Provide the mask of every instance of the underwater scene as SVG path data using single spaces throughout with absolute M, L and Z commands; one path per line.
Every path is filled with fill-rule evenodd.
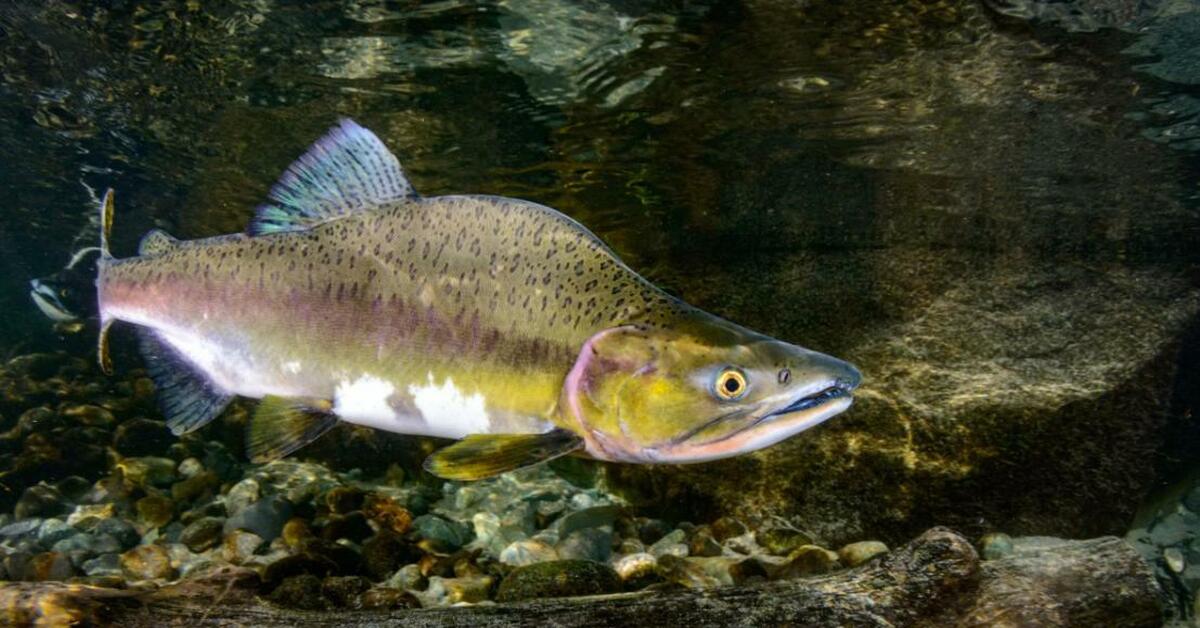
M 1194 626 L 1200 618 L 1200 0 L 441 0 L 44 1 L 0 5 L 0 625 L 172 626 L 429 625 Z

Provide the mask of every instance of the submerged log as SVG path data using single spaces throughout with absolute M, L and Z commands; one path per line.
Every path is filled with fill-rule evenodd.
M 0 588 L 0 606 L 11 623 L 57 622 L 113 624 L 131 627 L 217 625 L 289 626 L 317 624 L 352 626 L 498 626 L 519 624 L 588 625 L 723 625 L 894 626 L 1158 626 L 1163 621 L 1159 589 L 1149 565 L 1130 547 L 1116 537 L 1044 543 L 997 560 L 982 562 L 968 540 L 945 528 L 934 528 L 903 547 L 859 567 L 819 577 L 699 590 L 673 589 L 598 596 L 420 610 L 310 612 L 281 608 L 265 603 L 256 593 L 257 578 L 248 570 L 205 580 L 189 580 L 151 591 L 124 591 L 58 583 L 12 583 Z

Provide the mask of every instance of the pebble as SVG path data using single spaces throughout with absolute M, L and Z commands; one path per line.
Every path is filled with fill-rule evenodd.
M 838 563 L 838 554 L 815 545 L 806 545 L 798 548 L 790 554 L 782 575 L 786 578 L 827 573 L 833 569 Z
M 36 536 L 38 543 L 45 547 L 51 547 L 57 542 L 80 533 L 77 529 L 69 525 L 64 521 L 59 519 L 52 518 L 45 519 L 37 529 Z
M 980 541 L 980 546 L 981 556 L 986 560 L 994 560 L 1011 554 L 1014 550 L 1014 546 L 1012 538 L 1008 535 L 1000 532 L 993 532 L 984 535 Z
M 170 485 L 176 478 L 176 462 L 168 458 L 148 456 L 127 458 L 117 463 L 116 468 L 121 474 L 124 481 L 131 486 L 141 488 L 162 487 Z
M 471 541 L 474 537 L 472 530 L 463 524 L 436 515 L 426 514 L 413 519 L 413 528 L 422 539 L 431 542 L 433 549 L 447 552 L 457 550 Z
M 617 560 L 614 566 L 615 570 L 620 578 L 625 581 L 635 580 L 652 574 L 655 572 L 658 562 L 654 555 L 643 552 L 623 556 Z
M 1178 548 L 1172 547 L 1164 550 L 1163 555 L 1167 565 L 1170 570 L 1175 573 L 1182 573 L 1185 568 L 1185 560 L 1181 551 Z
M 343 515 L 333 514 L 328 517 L 321 531 L 321 537 L 326 540 L 333 541 L 340 539 L 346 539 L 359 544 L 365 539 L 373 534 L 374 530 L 370 526 L 366 517 L 361 511 L 354 511 Z
M 64 416 L 71 418 L 74 422 L 85 425 L 99 427 L 107 427 L 113 425 L 116 420 L 112 412 L 104 408 L 94 405 L 74 405 L 65 407 L 61 413 Z
M 115 539 L 121 545 L 122 549 L 127 549 L 137 544 L 140 540 L 140 536 L 133 525 L 121 519 L 113 517 L 100 522 L 91 530 L 91 534 L 98 537 L 102 535 L 109 535 Z
M 410 608 L 419 608 L 422 604 L 411 592 L 388 587 L 375 587 L 359 595 L 360 608 L 380 610 Z
M 310 574 L 301 574 L 286 578 L 266 598 L 278 605 L 292 608 L 315 611 L 325 609 L 327 605 L 322 593 L 322 582 L 317 576 Z
M 172 485 L 171 490 L 171 497 L 178 502 L 191 502 L 212 495 L 220 486 L 220 479 L 214 472 L 207 470 L 203 470 Z
M 120 576 L 123 572 L 121 566 L 120 555 L 115 553 L 107 553 L 83 562 L 81 566 L 83 572 L 89 576 Z
M 756 543 L 772 555 L 787 556 L 800 547 L 813 544 L 814 540 L 804 532 L 789 528 L 775 527 L 755 533 Z
M 287 548 L 298 549 L 304 546 L 310 540 L 315 538 L 307 522 L 304 519 L 296 517 L 288 520 L 281 531 L 280 537 Z
M 340 486 L 334 488 L 325 494 L 325 503 L 330 512 L 339 514 L 343 514 L 362 509 L 366 496 L 365 491 L 356 487 L 350 487 Z
M 291 516 L 293 508 L 288 500 L 279 495 L 269 495 L 239 510 L 225 521 L 224 528 L 226 533 L 239 529 L 247 530 L 253 532 L 268 542 L 278 537 L 284 525 Z
M 350 607 L 356 605 L 361 594 L 371 588 L 370 581 L 360 576 L 328 576 L 321 581 L 321 592 L 323 596 L 337 606 L 342 607 Z
M 19 520 L 32 518 L 53 517 L 64 513 L 69 509 L 56 487 L 45 484 L 38 484 L 26 488 L 14 506 L 14 516 Z
M 428 585 L 428 581 L 421 572 L 419 565 L 415 564 L 408 564 L 397 570 L 388 580 L 386 586 L 404 590 L 424 590 Z
M 425 591 L 413 594 L 421 600 L 423 606 L 432 607 L 446 606 L 462 603 L 475 603 L 482 602 L 487 600 L 494 581 L 491 576 L 470 576 L 458 578 L 447 578 L 436 576 L 432 576 Z
M 501 551 L 498 558 L 501 563 L 513 566 L 522 566 L 547 561 L 556 560 L 560 557 L 555 548 L 541 541 L 529 539 L 530 540 L 517 541 L 510 544 Z
M 205 470 L 203 464 L 197 458 L 189 457 L 180 462 L 177 471 L 180 477 L 185 479 L 194 477 Z
M 135 506 L 138 516 L 138 520 L 150 528 L 157 528 L 167 524 L 174 517 L 175 505 L 171 499 L 160 495 L 147 495 L 137 501 Z
M 362 557 L 367 574 L 374 580 L 379 581 L 387 578 L 402 565 L 414 561 L 419 557 L 419 553 L 399 535 L 389 530 L 380 530 L 362 545 Z
M 565 559 L 580 559 L 598 562 L 607 562 L 612 554 L 613 533 L 609 526 L 593 527 L 575 530 L 555 546 L 558 556 Z
M 225 500 L 227 516 L 234 516 L 251 504 L 259 500 L 260 496 L 260 485 L 254 478 L 246 478 L 234 485 L 225 496 Z
M 556 526 L 560 535 L 565 537 L 575 531 L 591 528 L 598 528 L 604 526 L 611 526 L 620 512 L 620 507 L 613 505 L 604 505 L 584 509 L 569 513 L 558 520 Z
M 123 574 L 131 580 L 168 579 L 174 577 L 176 571 L 172 564 L 167 550 L 157 545 L 142 545 L 128 551 L 120 556 L 120 563 Z
M 238 529 L 226 533 L 222 546 L 221 556 L 228 562 L 239 565 L 249 560 L 265 543 L 263 538 L 252 532 Z
M 67 524 L 81 530 L 89 530 L 103 520 L 111 518 L 115 515 L 115 508 L 113 503 L 104 503 L 103 504 L 87 505 L 78 505 L 66 520 Z
M 122 422 L 118 427 L 113 438 L 113 448 L 122 455 L 131 457 L 151 455 L 165 451 L 175 441 L 175 437 L 163 422 L 140 418 L 136 418 Z
M 28 571 L 28 579 L 40 581 L 55 580 L 66 580 L 74 575 L 74 569 L 70 560 L 63 554 L 56 552 L 43 552 L 32 557 L 27 567 Z
M 846 545 L 838 550 L 838 557 L 841 563 L 846 566 L 851 567 L 857 566 L 866 562 L 879 555 L 887 553 L 889 549 L 886 544 L 878 541 L 861 541 Z
M 203 517 L 186 526 L 181 532 L 179 541 L 195 552 L 203 552 L 217 545 L 222 537 L 224 525 L 224 519 L 216 517 Z
M 506 602 L 543 598 L 601 594 L 616 592 L 622 589 L 621 579 L 613 568 L 603 564 L 584 560 L 558 560 L 519 567 L 510 572 L 500 584 L 496 597 L 497 601 Z
M 689 551 L 688 546 L 683 542 L 687 539 L 685 530 L 674 530 L 661 538 L 650 546 L 647 551 L 657 557 L 668 555 L 683 557 L 687 556 Z
M 24 539 L 29 539 L 36 538 L 43 521 L 39 519 L 27 519 L 6 525 L 0 529 L 0 537 L 10 542 L 15 542 Z

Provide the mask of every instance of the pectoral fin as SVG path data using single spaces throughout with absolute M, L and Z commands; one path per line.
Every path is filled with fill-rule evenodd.
M 567 430 L 555 429 L 542 434 L 471 435 L 450 446 L 433 453 L 425 460 L 424 468 L 431 473 L 445 479 L 468 481 L 482 479 L 563 456 L 582 447 L 583 439 Z
M 246 448 L 248 456 L 253 463 L 265 463 L 285 456 L 312 442 L 336 425 L 338 419 L 331 412 L 331 403 L 325 400 L 284 398 L 268 395 L 262 399 L 246 430 Z

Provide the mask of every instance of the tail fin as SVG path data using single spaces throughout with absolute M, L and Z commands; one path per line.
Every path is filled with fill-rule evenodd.
M 103 274 L 106 262 L 112 258 L 109 248 L 109 241 L 114 213 L 114 190 L 110 187 L 105 193 L 100 206 L 100 244 L 101 256 L 97 263 L 98 273 Z M 109 352 L 108 332 L 112 322 L 104 313 L 100 276 L 97 280 L 97 296 L 99 301 L 100 323 L 98 342 L 98 360 L 102 371 L 110 376 L 113 372 L 113 368 Z

